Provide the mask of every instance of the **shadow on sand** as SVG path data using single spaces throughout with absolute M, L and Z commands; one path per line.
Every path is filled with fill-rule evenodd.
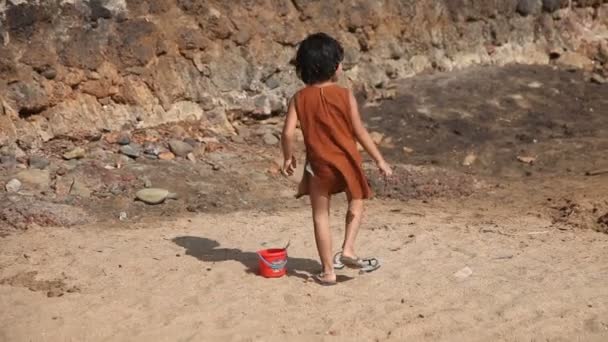
M 186 249 L 186 254 L 206 262 L 219 262 L 232 260 L 242 263 L 246 268 L 247 273 L 258 274 L 258 253 L 245 251 L 235 248 L 220 248 L 220 244 L 216 241 L 207 238 L 191 236 L 181 236 L 171 239 L 174 243 Z M 288 268 L 287 275 L 297 277 L 305 280 L 309 279 L 311 275 L 321 270 L 321 264 L 315 260 L 300 258 L 296 258 L 289 256 L 287 267 Z M 338 281 L 341 282 L 350 280 L 354 278 L 338 275 Z

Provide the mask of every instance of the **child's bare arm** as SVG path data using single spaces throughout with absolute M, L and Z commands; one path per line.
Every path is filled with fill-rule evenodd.
M 296 166 L 296 160 L 294 154 L 294 141 L 295 131 L 297 128 L 297 115 L 294 101 L 293 97 L 290 101 L 282 133 L 282 140 L 281 138 L 283 157 L 284 155 L 283 173 L 287 175 L 291 175 L 294 173 Z
M 382 173 L 386 176 L 392 176 L 392 171 L 390 167 L 386 162 L 364 126 L 359 113 L 357 101 L 351 91 L 349 97 L 351 112 L 351 119 L 355 135 L 357 140 L 374 160 Z

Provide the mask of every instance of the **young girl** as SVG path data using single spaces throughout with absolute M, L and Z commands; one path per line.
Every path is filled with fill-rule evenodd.
M 299 187 L 297 197 L 309 195 L 311 200 L 316 244 L 323 268 L 322 272 L 313 278 L 322 285 L 334 285 L 337 280 L 333 269 L 348 266 L 370 272 L 379 268 L 381 263 L 375 258 L 360 259 L 355 252 L 355 241 L 359 228 L 363 211 L 363 200 L 371 197 L 371 191 L 361 166 L 362 159 L 357 149 L 358 141 L 375 161 L 381 173 L 386 177 L 392 176 L 391 167 L 385 161 L 362 124 L 356 100 L 350 90 L 340 87 L 335 83 L 342 70 L 343 49 L 339 42 L 324 33 L 317 33 L 309 36 L 301 43 L 296 55 L 296 72 L 306 86 L 295 94 L 290 101 L 282 136 L 282 144 L 284 157 L 283 174 L 292 175 L 296 167 L 296 159 L 294 155 L 294 134 L 299 120 L 306 148 L 306 162 L 304 175 Z M 332 258 L 332 246 L 329 222 L 330 195 L 346 191 L 349 204 L 346 218 L 345 237 L 341 251 Z

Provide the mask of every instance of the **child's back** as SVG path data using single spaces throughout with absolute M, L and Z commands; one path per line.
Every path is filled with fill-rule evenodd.
M 359 199 L 369 198 L 371 192 L 364 174 L 361 169 L 362 158 L 357 149 L 356 140 L 350 110 L 350 91 L 335 84 L 324 86 L 308 86 L 298 92 L 295 97 L 295 107 L 305 141 L 307 153 L 307 159 L 313 174 L 334 174 L 339 179 L 330 186 L 329 193 L 335 193 L 347 190 L 351 197 Z M 298 196 L 308 195 L 308 182 L 305 181 L 299 191 Z

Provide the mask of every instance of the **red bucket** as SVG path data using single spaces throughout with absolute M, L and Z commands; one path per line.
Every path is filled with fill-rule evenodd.
M 269 278 L 276 278 L 284 276 L 286 274 L 287 254 L 287 250 L 283 248 L 284 249 L 269 249 L 258 251 L 259 261 L 259 274 L 264 277 Z

